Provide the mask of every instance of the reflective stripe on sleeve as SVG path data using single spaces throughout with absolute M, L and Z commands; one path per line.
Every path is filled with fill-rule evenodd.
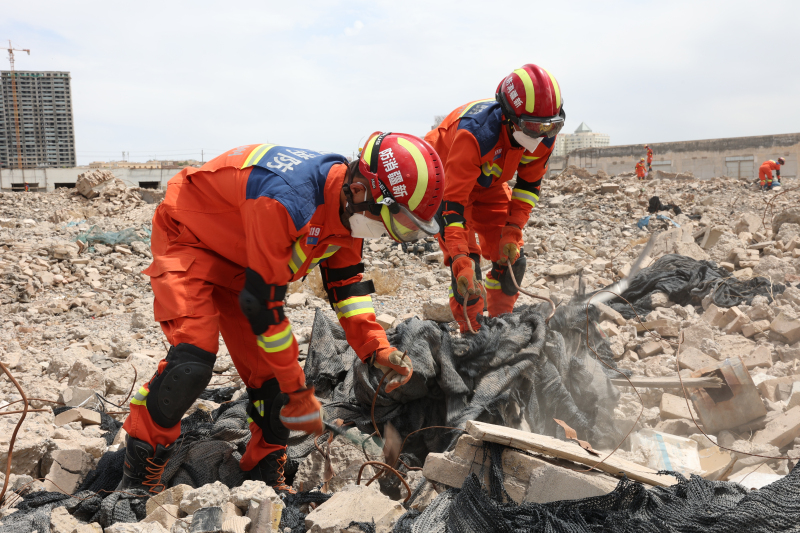
M 527 191 L 515 188 L 512 194 L 512 200 L 519 200 L 523 202 L 527 203 L 535 207 L 536 203 L 539 199 L 539 196 L 532 192 Z
M 274 335 L 269 336 L 259 335 L 257 339 L 257 343 L 265 352 L 270 353 L 280 352 L 290 346 L 294 338 L 292 332 L 291 325 L 287 325 L 285 329 Z
M 446 227 L 455 227 L 459 228 L 464 229 L 464 224 L 460 222 L 455 222 L 447 225 Z
M 302 249 L 301 242 L 302 238 L 294 243 L 292 250 L 292 256 L 289 263 L 289 266 L 293 273 L 297 273 L 302 266 L 305 262 L 307 257 Z
M 317 420 L 321 418 L 321 413 L 318 411 L 310 414 L 299 416 L 294 417 L 284 416 L 282 413 L 279 418 L 284 423 L 296 424 L 300 424 Z
M 361 314 L 370 313 L 375 314 L 371 296 L 368 295 L 364 296 L 358 296 L 345 299 L 335 304 L 337 312 L 337 319 L 347 318 Z
M 146 406 L 146 399 L 150 391 L 143 386 L 135 393 L 130 401 L 131 404 L 135 405 L 139 405 Z
M 539 157 L 523 155 L 521 158 L 521 164 L 527 164 L 532 162 L 541 158 Z
M 487 276 L 486 281 L 485 279 L 484 285 L 487 290 L 497 290 L 501 289 L 501 286 L 499 281 L 491 278 Z

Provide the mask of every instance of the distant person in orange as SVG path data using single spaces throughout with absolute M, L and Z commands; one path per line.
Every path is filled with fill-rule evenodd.
M 762 191 L 767 191 L 773 189 L 773 180 L 772 171 L 776 171 L 776 177 L 774 181 L 780 183 L 780 167 L 785 164 L 785 160 L 783 157 L 779 157 L 777 161 L 771 160 L 766 161 L 760 166 L 759 171 L 760 186 Z
M 644 180 L 646 176 L 645 162 L 645 158 L 643 156 L 637 164 L 636 163 L 635 169 L 638 180 Z
M 644 146 L 647 151 L 647 168 L 648 172 L 652 171 L 653 151 L 647 144 Z
M 25 192 L 29 192 L 29 185 L 26 181 L 24 184 L 24 186 Z

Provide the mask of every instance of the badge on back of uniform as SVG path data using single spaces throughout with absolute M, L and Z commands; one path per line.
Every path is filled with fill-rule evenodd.
M 320 235 L 321 235 L 321 231 L 322 227 L 317 225 L 311 225 L 309 228 L 309 232 L 306 237 L 306 246 L 315 246 L 318 244 Z

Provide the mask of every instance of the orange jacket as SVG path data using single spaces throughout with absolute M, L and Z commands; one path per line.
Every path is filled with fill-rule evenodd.
M 320 263 L 327 273 L 361 264 L 363 239 L 354 239 L 340 221 L 340 194 L 347 167 L 343 156 L 273 145 L 247 145 L 230 150 L 199 168 L 185 168 L 170 180 L 164 204 L 172 218 L 186 225 L 199 240 L 198 247 L 210 249 L 244 268 L 250 268 L 259 274 L 267 284 L 283 285 L 300 279 Z M 369 295 L 346 299 L 333 304 L 349 343 L 363 361 L 376 350 L 389 347 L 385 332 L 377 322 Z M 297 353 L 297 344 L 290 332 L 289 322 L 286 318 L 281 324 L 270 327 L 261 337 L 280 340 L 277 336 L 286 336 L 286 345 L 280 348 Z M 326 285 L 327 290 L 362 281 L 357 268 L 348 271 L 349 277 Z M 226 287 L 231 280 L 220 280 Z
M 451 112 L 438 127 L 427 134 L 424 139 L 432 144 L 444 162 L 447 179 L 443 199 L 443 212 L 446 218 L 444 238 L 451 257 L 460 254 L 469 254 L 467 231 L 464 226 L 463 214 L 470 201 L 470 195 L 475 190 L 499 187 L 517 174 L 517 181 L 509 202 L 507 222 L 524 228 L 533 207 L 539 200 L 541 180 L 546 171 L 548 161 L 553 149 L 555 138 L 543 140 L 533 153 L 512 146 L 505 125 L 501 123 L 502 117 L 500 106 L 493 98 L 469 103 Z
M 648 164 L 652 163 L 653 157 L 653 151 L 652 149 L 648 147 L 647 150 L 647 162 Z
M 760 170 L 771 173 L 774 169 L 775 172 L 776 170 L 778 175 L 780 175 L 780 171 L 781 165 L 776 162 L 777 161 L 771 160 L 767 160 L 760 166 Z
M 639 161 L 638 163 L 637 161 L 635 168 L 637 177 L 644 177 L 645 175 L 645 163 L 641 161 Z

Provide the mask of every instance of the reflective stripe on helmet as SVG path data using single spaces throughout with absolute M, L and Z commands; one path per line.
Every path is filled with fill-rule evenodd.
M 149 393 L 149 390 L 143 386 L 134 394 L 134 395 L 130 401 L 131 404 L 135 405 L 139 405 L 146 406 L 146 399 Z
M 365 162 L 368 167 L 371 165 L 371 158 L 374 144 L 377 139 L 380 135 L 375 133 L 368 141 L 361 153 L 361 157 Z
M 254 149 L 249 155 L 242 166 L 243 169 L 257 164 L 260 160 L 270 149 L 277 145 L 271 144 L 261 144 Z
M 561 99 L 560 88 L 554 76 L 547 70 L 543 69 L 549 77 L 552 83 L 553 89 L 555 94 L 556 106 L 557 110 L 561 108 Z
M 513 191 L 511 198 L 513 200 L 519 200 L 523 202 L 527 203 L 535 207 L 536 203 L 539 200 L 539 196 L 534 193 L 527 191 L 515 188 Z
M 279 352 L 289 347 L 293 340 L 291 325 L 287 325 L 285 329 L 274 335 L 269 336 L 259 335 L 257 339 L 257 343 L 265 352 L 272 353 Z
M 405 138 L 399 137 L 396 142 L 408 151 L 412 157 L 417 167 L 417 183 L 413 193 L 408 201 L 408 207 L 412 212 L 418 207 L 426 192 L 428 184 L 428 173 L 427 164 L 422 153 L 419 148 Z
M 522 82 L 526 92 L 525 111 L 528 113 L 534 113 L 535 97 L 535 91 L 533 83 L 529 73 L 524 69 L 520 68 L 515 70 L 513 74 L 517 74 Z
M 365 296 L 361 296 L 351 297 L 334 304 L 337 312 L 337 318 L 340 319 L 362 314 L 369 313 L 375 314 L 371 296 L 367 295 Z

